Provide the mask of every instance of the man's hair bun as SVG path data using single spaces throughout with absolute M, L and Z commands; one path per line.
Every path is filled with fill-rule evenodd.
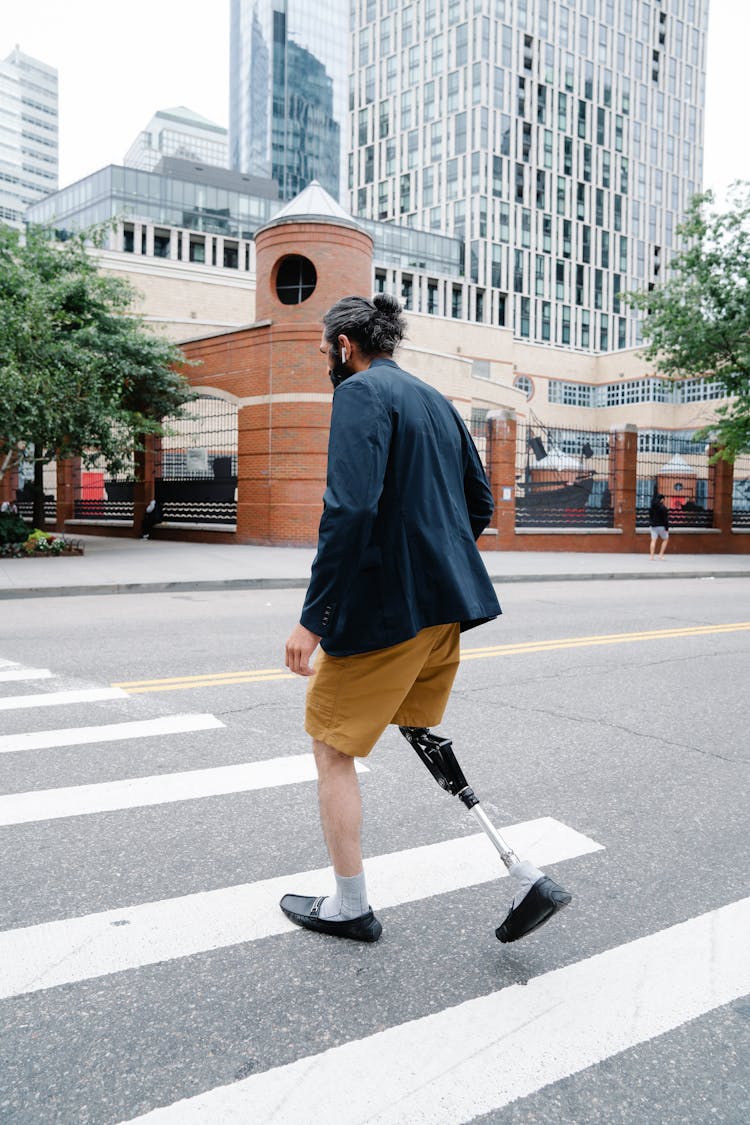
M 390 294 L 378 293 L 372 299 L 356 296 L 343 298 L 328 310 L 323 319 L 326 338 L 333 345 L 341 334 L 346 335 L 358 343 L 364 355 L 369 356 L 383 353 L 391 355 L 404 337 L 407 325 L 399 302 Z

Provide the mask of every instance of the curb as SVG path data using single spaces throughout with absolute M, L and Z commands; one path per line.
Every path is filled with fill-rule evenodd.
M 165 582 L 121 583 L 0 589 L 0 600 L 27 598 L 52 598 L 72 596 L 93 596 L 123 594 L 131 594 L 266 589 L 307 589 L 309 577 L 282 579 L 265 578 L 245 579 L 192 580 Z M 530 583 L 625 580 L 645 580 L 749 578 L 750 570 L 706 572 L 701 571 L 679 572 L 626 572 L 490 575 L 491 582 L 496 585 Z

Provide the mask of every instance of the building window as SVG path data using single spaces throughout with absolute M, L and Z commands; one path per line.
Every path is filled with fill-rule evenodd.
M 548 399 L 549 403 L 587 407 L 592 406 L 592 393 L 594 388 L 590 385 L 551 379 L 548 383 Z
M 437 315 L 438 311 L 438 283 L 433 281 L 428 281 L 427 288 L 427 313 L 431 315 Z
M 531 398 L 534 391 L 534 387 L 532 379 L 528 376 L 524 375 L 517 375 L 513 381 L 513 386 L 524 394 L 527 399 Z
M 543 341 L 549 341 L 551 338 L 551 306 L 550 302 L 542 302 L 542 337 Z
M 300 255 L 291 255 L 281 260 L 276 277 L 276 292 L 281 303 L 287 305 L 300 304 L 310 297 L 316 287 L 317 275 L 313 263 L 308 259 Z
M 520 301 L 520 333 L 521 337 L 529 338 L 530 333 L 530 302 L 529 298 L 522 297 Z

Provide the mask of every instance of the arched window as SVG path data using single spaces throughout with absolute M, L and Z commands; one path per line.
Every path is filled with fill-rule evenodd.
M 528 400 L 532 395 L 534 390 L 533 380 L 528 376 L 524 375 L 519 375 L 514 378 L 513 383 L 514 387 L 523 393 Z

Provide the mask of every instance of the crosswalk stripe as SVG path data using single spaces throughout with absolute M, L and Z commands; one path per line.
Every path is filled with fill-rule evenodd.
M 89 915 L 0 932 L 0 998 L 22 994 L 268 937 L 296 929 L 281 912 L 277 903 L 285 892 L 318 894 L 333 885 L 330 867 L 160 901 L 123 907 Z M 366 870 L 371 901 L 382 909 L 494 880 L 505 874 L 490 841 L 482 833 L 367 859 Z M 542 818 L 508 827 L 502 833 L 519 854 L 542 866 L 601 850 L 599 844 L 552 818 Z
M 224 727 L 224 723 L 211 714 L 177 714 L 154 719 L 31 732 L 0 736 L 0 753 L 47 749 L 183 733 Z
M 6 670 L 0 670 L 0 682 L 6 682 L 32 680 L 44 679 L 51 678 L 52 674 L 49 669 L 21 668 Z
M 151 1125 L 196 1125 L 200 1122 L 237 1123 L 256 1121 L 269 1125 L 293 1125 L 310 1117 L 310 1107 L 323 1106 L 333 1089 L 350 1125 L 458 1125 L 498 1109 L 634 1046 L 653 1039 L 750 992 L 750 897 L 732 904 L 500 991 L 221 1087 L 130 1119 Z
M 0 698 L 0 710 L 6 710 L 43 707 L 128 698 L 127 692 L 117 688 L 90 688 L 85 689 L 46 693 Z
M 315 780 L 317 773 L 313 755 L 309 753 L 257 762 L 198 770 L 126 779 L 120 781 L 21 793 L 0 796 L 0 826 L 25 823 L 170 803 L 268 788 Z M 360 773 L 369 772 L 367 767 L 355 761 L 355 769 Z

